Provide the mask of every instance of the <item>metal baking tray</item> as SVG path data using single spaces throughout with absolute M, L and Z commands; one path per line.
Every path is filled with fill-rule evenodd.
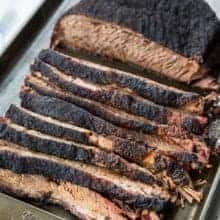
M 62 1 L 43 27 L 37 23 L 42 23 L 42 17 L 38 16 L 34 21 L 36 25 L 30 23 L 27 31 L 21 35 L 28 39 L 28 44 L 23 45 L 21 38 L 14 42 L 13 46 L 9 50 L 0 60 L 0 111 L 0 115 L 4 115 L 11 103 L 18 104 L 19 102 L 18 93 L 25 77 L 29 72 L 29 67 L 42 48 L 43 49 L 49 47 L 50 37 L 55 23 L 62 13 L 79 0 L 65 0 Z M 205 196 L 203 202 L 200 204 L 188 205 L 183 209 L 179 209 L 168 219 L 181 220 L 185 219 L 190 220 L 208 220 L 206 219 L 214 220 L 220 219 L 219 206 L 220 208 L 220 167 L 216 166 L 212 169 L 210 169 L 207 175 L 207 184 L 202 189 Z M 54 206 L 40 206 L 37 204 L 32 205 L 24 203 L 0 193 L 0 219 L 32 219 L 36 220 L 59 219 L 72 219 L 75 218 L 61 208 Z M 218 135 L 220 138 L 220 129 L 219 122 L 214 125 L 213 129 Z M 24 212 L 33 215 L 32 218 L 24 218 Z M 33 37 L 29 37 L 32 31 L 31 27 L 33 27 L 35 33 Z M 36 26 L 38 30 L 36 33 Z M 50 0 L 45 2 L 51 2 Z M 27 41 L 23 41 L 23 43 Z

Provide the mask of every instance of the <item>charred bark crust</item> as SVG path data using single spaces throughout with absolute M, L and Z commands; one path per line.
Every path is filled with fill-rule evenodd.
M 167 124 L 167 119 L 168 111 L 164 107 L 155 105 L 153 103 L 149 103 L 142 100 L 137 99 L 132 95 L 120 92 L 113 89 L 101 89 L 98 91 L 92 91 L 89 89 L 82 87 L 78 85 L 73 82 L 69 82 L 65 80 L 61 79 L 61 77 L 57 76 L 51 68 L 42 63 L 41 64 L 39 70 L 42 74 L 49 78 L 54 84 L 60 87 L 66 91 L 70 91 L 75 95 L 94 100 L 102 103 L 111 105 L 111 106 L 139 116 L 142 116 L 150 120 L 153 120 L 161 123 L 162 124 Z
M 180 113 L 177 111 L 155 104 L 151 102 L 135 96 L 113 89 L 106 88 L 101 88 L 95 92 L 91 89 L 83 87 L 78 84 L 71 81 L 70 82 L 66 80 L 61 78 L 53 69 L 46 64 L 40 62 L 40 68 L 37 70 L 47 77 L 56 85 L 68 92 L 72 92 L 75 95 L 85 98 L 91 99 L 102 103 L 107 104 L 138 116 L 145 117 L 146 119 L 158 122 L 162 124 L 167 124 L 170 116 L 175 115 L 177 123 L 180 126 L 188 131 L 193 133 L 198 134 L 197 130 L 202 132 L 198 133 L 200 134 L 204 131 L 202 123 L 198 120 L 196 116 L 192 116 L 184 113 Z M 189 121 L 193 121 L 193 126 L 185 126 L 185 121 Z M 176 116 L 177 112 L 180 116 Z
M 13 105 L 12 104 L 6 114 L 6 117 L 10 119 L 13 122 L 17 124 L 33 130 L 39 131 L 55 137 L 63 138 L 69 140 L 78 142 L 87 145 L 91 144 L 88 139 L 90 137 L 85 133 L 64 127 L 42 120 L 22 111 L 22 110 Z M 154 148 L 146 146 L 144 143 L 132 141 L 133 140 L 128 140 L 114 136 L 110 136 L 113 144 L 113 148 L 112 150 L 123 157 L 133 161 L 137 163 L 142 163 L 143 160 L 147 153 L 154 150 Z M 2 132 L 6 126 L 3 124 L 1 124 L 2 128 Z
M 15 129 L 11 127 L 6 125 L 5 130 L 0 133 L 0 137 L 3 139 L 8 141 L 25 147 L 33 151 L 45 153 L 51 155 L 52 155 L 66 159 L 80 161 L 87 163 L 92 163 L 95 156 L 95 152 L 91 149 L 87 149 L 73 144 L 60 143 L 53 140 L 40 138 L 29 134 L 24 131 L 18 131 Z
M 89 143 L 87 134 L 73 129 L 67 128 L 63 128 L 63 127 L 56 124 L 51 123 L 44 120 L 39 119 L 41 118 L 36 118 L 30 114 L 26 113 L 16 106 L 15 105 L 11 105 L 6 113 L 6 117 L 8 118 L 15 123 L 30 129 L 39 131 L 43 133 L 49 134 L 49 135 L 74 141 L 88 145 Z
M 119 71 L 114 69 L 104 70 L 93 67 L 89 65 L 81 64 L 79 59 L 78 63 L 69 57 L 65 56 L 58 52 L 49 49 L 41 51 L 38 57 L 41 60 L 49 64 L 54 66 L 60 70 L 65 72 L 65 74 L 91 81 L 91 82 L 104 85 L 112 84 L 116 83 L 117 85 L 122 87 L 126 87 L 134 91 L 139 95 L 156 103 L 161 105 L 173 107 L 180 107 L 192 101 L 196 100 L 200 96 L 196 93 L 193 93 L 181 91 L 178 92 L 173 89 L 168 87 L 166 88 L 161 85 L 157 84 L 149 83 L 145 80 L 136 76 L 132 76 L 132 74 L 127 75 Z M 34 70 L 39 70 L 44 67 L 38 62 L 33 65 Z
M 101 103 L 84 98 L 76 96 L 72 94 L 68 93 L 64 93 L 59 87 L 60 91 L 57 90 L 57 86 L 56 88 L 52 87 L 49 82 L 44 79 L 40 79 L 40 81 L 47 85 L 47 88 L 44 87 L 32 82 L 33 77 L 35 78 L 35 76 L 31 76 L 25 80 L 25 84 L 35 90 L 41 94 L 52 97 L 56 97 L 61 99 L 67 102 L 69 102 L 87 110 L 88 111 L 93 114 L 104 119 L 105 120 L 110 122 L 116 125 L 117 126 L 123 127 L 129 129 L 133 129 L 138 131 L 142 131 L 148 134 L 156 134 L 158 133 L 160 129 L 160 125 L 157 125 L 151 122 L 147 122 L 147 120 L 143 118 L 143 120 L 139 119 L 139 117 L 136 119 L 129 117 L 130 115 L 122 111 L 123 115 L 114 113 L 117 111 L 118 113 L 118 110 L 109 106 L 101 104 Z
M 157 196 L 149 197 L 139 194 L 134 194 L 129 192 L 123 188 L 111 182 L 104 179 L 95 177 L 95 176 L 80 169 L 77 169 L 45 158 L 29 157 L 22 156 L 18 154 L 6 151 L 0 151 L 0 165 L 2 168 L 9 169 L 16 173 L 20 174 L 24 173 L 29 174 L 43 175 L 51 179 L 56 182 L 63 181 L 67 181 L 94 190 L 111 199 L 112 200 L 117 199 L 121 201 L 135 209 L 137 208 L 154 210 L 159 212 L 165 210 L 171 206 L 170 202 L 160 198 Z
M 189 178 L 186 174 L 186 172 L 182 167 L 181 168 L 177 162 L 171 159 L 158 154 L 157 156 L 156 154 L 155 160 L 156 168 L 158 172 L 161 171 L 166 170 L 168 176 L 173 180 L 175 184 L 182 186 L 189 185 Z
M 113 153 L 103 151 L 98 149 L 85 146 L 84 147 L 73 143 L 58 142 L 54 140 L 46 139 L 39 136 L 39 137 L 21 131 L 17 131 L 17 130 L 11 127 L 6 125 L 6 127 L 3 125 L 6 129 L 0 133 L 1 138 L 8 141 L 25 147 L 31 150 L 38 152 L 45 153 L 49 155 L 53 155 L 61 158 L 78 161 L 103 167 L 105 167 L 111 170 L 126 176 L 132 179 L 143 182 L 149 184 L 156 184 L 161 182 L 157 181 L 151 174 L 146 172 L 140 168 L 133 166 L 125 160 Z
M 115 135 L 121 137 L 129 137 L 127 130 L 121 129 L 102 119 L 93 115 L 87 111 L 73 104 L 64 101 L 54 97 L 42 96 L 33 91 L 29 91 L 28 89 L 20 92 L 21 102 L 22 107 L 26 108 L 34 112 L 47 116 L 52 117 L 58 120 L 67 122 L 72 123 L 80 127 L 86 128 L 94 131 L 99 134 L 110 135 Z
M 110 2 L 107 0 L 92 0 L 88 3 L 86 0 L 82 0 L 80 3 L 67 12 L 64 16 L 67 16 L 73 14 L 77 14 L 95 18 L 130 28 L 134 31 L 142 34 L 149 39 L 158 42 L 164 46 L 169 48 L 180 54 L 197 60 L 200 62 L 205 62 L 209 56 L 216 57 L 215 50 L 211 50 L 216 46 L 216 35 L 218 35 L 219 37 L 220 23 L 215 13 L 204 0 L 197 0 L 193 1 L 189 0 L 183 0 L 180 5 L 178 0 L 146 0 L 142 1 L 134 0 L 130 1 L 120 0 L 114 0 Z M 214 52 L 214 54 L 209 54 L 210 52 Z

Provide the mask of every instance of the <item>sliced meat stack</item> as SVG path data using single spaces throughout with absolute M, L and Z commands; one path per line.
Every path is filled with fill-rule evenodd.
M 196 33 L 182 28 L 189 23 L 188 16 L 184 21 L 178 20 L 166 23 L 157 30 L 145 27 L 154 25 L 153 12 L 166 16 L 167 10 L 161 10 L 165 7 L 171 11 L 171 15 L 180 13 L 180 8 L 190 9 L 189 14 L 195 9 L 192 1 L 184 0 L 181 6 L 175 1 L 165 1 L 146 1 L 82 1 L 60 19 L 55 29 L 52 44 L 56 49 L 42 50 L 29 69 L 30 73 L 26 78 L 20 92 L 21 105 L 11 105 L 4 117 L 0 118 L 0 190 L 18 197 L 59 205 L 80 218 L 88 220 L 121 219 L 140 219 L 159 220 L 175 206 L 183 206 L 185 202 L 201 202 L 203 195 L 196 186 L 192 173 L 199 173 L 211 167 L 211 158 L 218 153 L 217 140 L 208 140 L 209 126 L 219 110 L 215 104 L 218 99 L 218 91 L 208 91 L 200 93 L 169 86 L 145 77 L 84 59 L 75 57 L 61 50 L 61 46 L 67 49 L 78 49 L 130 63 L 181 82 L 194 83 L 201 87 L 201 81 L 207 87 L 206 81 L 214 85 L 210 90 L 216 90 L 217 86 L 210 75 L 207 67 L 209 56 L 215 56 L 207 53 L 209 42 L 213 40 L 217 31 L 218 21 L 207 5 L 202 2 L 198 10 L 207 10 L 207 17 L 196 16 L 196 22 L 205 24 L 210 36 L 201 33 L 201 26 L 196 24 Z M 172 32 L 169 38 L 163 28 L 170 30 L 178 25 L 177 36 Z M 202 40 L 193 44 L 187 40 L 197 38 Z M 135 16 L 125 19 L 128 14 Z M 186 13 L 182 11 L 181 17 Z
M 57 24 L 52 39 L 52 47 L 59 45 L 69 49 L 76 49 L 118 60 L 150 71 L 149 75 L 155 75 L 155 74 L 186 83 L 191 83 L 198 87 L 215 90 L 218 86 L 214 81 L 216 80 L 208 75 L 211 67 L 219 64 L 218 57 L 219 53 L 218 48 L 218 41 L 220 29 L 220 23 L 215 14 L 205 1 L 195 0 L 197 1 L 185 0 L 180 4 L 178 0 L 146 0 L 142 1 L 134 0 L 130 1 L 118 0 L 109 1 L 95 0 L 89 1 L 83 0 L 64 15 Z M 204 84 L 204 78 L 206 79 Z
M 188 92 L 161 84 L 145 78 L 88 61 L 71 57 L 60 52 L 51 50 L 43 50 L 31 67 L 31 73 L 25 80 L 25 84 L 20 91 L 21 106 L 11 105 L 4 118 L 0 119 L 0 134 L 1 140 L 0 157 L 2 172 L 7 174 L 16 179 L 22 174 L 25 181 L 39 176 L 45 185 L 51 183 L 54 188 L 48 202 L 54 203 L 59 194 L 55 188 L 59 188 L 67 192 L 71 201 L 71 187 L 78 187 L 82 193 L 97 193 L 111 201 L 107 203 L 113 210 L 113 216 L 118 215 L 122 218 L 138 218 L 142 215 L 150 216 L 150 219 L 157 219 L 155 212 L 160 214 L 165 213 L 167 208 L 173 204 L 180 205 L 185 200 L 189 202 L 201 201 L 203 195 L 195 189 L 193 181 L 190 176 L 191 169 L 199 171 L 210 166 L 210 158 L 213 152 L 204 139 L 209 121 L 207 112 L 211 113 L 214 109 L 213 104 L 217 98 L 217 94 L 213 92 L 204 96 L 194 92 Z M 37 187 L 33 188 L 33 192 L 27 193 L 21 182 L 16 191 L 9 179 L 9 187 L 5 187 L 5 181 L 1 183 L 6 192 L 13 193 L 20 197 L 26 196 L 33 199 L 44 196 L 36 191 Z M 75 212 L 80 217 L 84 214 L 89 219 L 91 209 L 79 210 L 77 199 L 73 202 L 59 198 L 57 203 L 63 206 L 71 212 Z M 105 215 L 105 209 L 100 215 Z

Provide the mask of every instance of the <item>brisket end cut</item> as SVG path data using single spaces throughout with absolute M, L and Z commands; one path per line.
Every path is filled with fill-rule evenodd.
M 204 62 L 206 63 L 212 59 L 213 63 L 217 61 L 218 45 L 218 41 L 220 30 L 220 23 L 214 11 L 210 7 L 206 1 L 202 0 L 197 0 L 193 1 L 189 0 L 183 0 L 180 5 L 178 0 L 145 0 L 141 1 L 135 0 L 130 1 L 114 0 L 110 2 L 106 0 L 92 0 L 88 3 L 86 0 L 82 0 L 80 3 L 67 12 L 66 17 L 73 15 L 81 15 L 95 19 L 97 19 L 124 27 L 126 27 L 139 34 L 141 34 L 147 39 L 158 42 L 160 44 L 186 57 L 195 59 L 199 62 Z M 62 18 L 59 24 L 62 29 Z M 93 23 L 97 28 L 98 24 Z M 101 38 L 105 39 L 105 35 Z
M 190 58 L 185 57 L 166 47 L 154 41 L 143 35 L 145 29 L 150 30 L 152 29 L 147 27 L 157 27 L 157 25 L 147 24 L 141 32 L 136 31 L 127 26 L 122 24 L 124 19 L 126 19 L 136 12 L 139 14 L 141 20 L 147 20 L 146 16 L 149 12 L 146 8 L 144 14 L 137 12 L 135 7 L 133 9 L 133 13 L 126 15 L 126 18 L 120 18 L 122 22 L 118 21 L 108 21 L 104 19 L 100 19 L 97 15 L 103 10 L 107 10 L 112 11 L 112 4 L 105 6 L 102 0 L 94 2 L 89 2 L 83 1 L 69 13 L 61 18 L 56 25 L 52 39 L 52 46 L 53 48 L 60 45 L 63 47 L 74 50 L 76 49 L 103 56 L 108 58 L 117 60 L 140 67 L 149 71 L 149 73 L 182 82 L 190 83 L 203 77 L 208 74 L 209 70 L 198 62 Z M 83 13 L 80 4 L 87 4 L 87 9 L 91 8 L 94 9 L 93 14 Z M 179 43 L 178 36 L 172 44 L 175 45 Z M 114 1 L 118 8 L 124 8 Z M 167 3 L 164 0 L 162 3 L 165 8 Z M 125 13 L 121 10 L 117 11 L 123 15 Z M 170 33 L 177 33 L 172 31 L 168 33 L 170 39 Z M 154 30 L 154 34 L 157 35 L 158 31 Z M 161 5 L 158 0 L 156 5 Z M 114 19 L 119 19 L 120 14 Z M 168 19 L 163 19 L 162 24 Z M 155 16 L 152 16 L 151 20 L 154 20 Z M 181 39 L 185 40 L 185 35 Z M 136 19 L 131 22 L 136 22 Z M 156 13 L 153 10 L 152 13 Z M 182 45 L 187 42 L 183 42 Z
M 120 87 L 127 88 L 141 96 L 152 101 L 153 102 L 161 105 L 180 108 L 190 112 L 195 112 L 202 113 L 204 110 L 204 105 L 206 101 L 199 94 L 191 92 L 187 92 L 170 87 L 164 85 L 140 76 L 135 75 L 131 73 L 125 72 L 112 68 L 90 62 L 85 60 L 79 59 L 65 55 L 57 51 L 48 49 L 43 51 L 38 55 L 39 59 L 55 67 L 66 74 L 74 77 L 78 77 L 98 84 L 104 85 L 115 84 Z M 33 67 L 35 71 L 39 71 L 45 67 L 41 63 L 36 61 Z
M 150 186 L 136 182 L 131 181 L 124 177 L 116 175 L 107 170 L 76 162 L 71 161 L 71 162 L 47 155 L 31 152 L 17 146 L 11 147 L 11 143 L 2 143 L 0 149 L 0 165 L 2 168 L 11 170 L 16 173 L 23 174 L 42 175 L 48 177 L 54 181 L 65 181 L 85 187 L 102 194 L 112 200 L 117 200 L 122 202 L 126 205 L 128 205 L 133 208 L 148 209 L 158 211 L 163 211 L 170 207 L 170 203 L 169 201 L 170 197 L 168 193 L 155 186 Z
M 21 174 L 21 175 L 15 173 L 9 170 L 4 169 L 0 169 L 0 191 L 21 198 L 39 202 L 42 204 L 52 204 L 59 205 L 72 214 L 80 219 L 85 220 L 89 220 L 98 219 L 102 220 L 106 219 L 113 220 L 117 219 L 120 220 L 126 220 L 132 218 L 132 219 L 138 217 L 133 213 L 125 212 L 114 204 L 97 193 L 85 188 L 78 185 L 62 182 L 58 183 L 51 181 L 45 177 L 38 175 Z M 152 218 L 148 218 L 154 220 L 153 216 L 156 218 L 156 213 L 149 213 Z M 81 207 L 83 202 L 83 208 Z M 127 219 L 127 213 L 129 216 Z

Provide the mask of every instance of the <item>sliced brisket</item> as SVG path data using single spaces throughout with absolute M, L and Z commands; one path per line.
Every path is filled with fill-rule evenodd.
M 42 133 L 33 130 L 29 130 L 24 127 L 11 123 L 6 118 L 4 123 L 3 121 L 0 126 L 1 129 L 0 136 L 3 139 L 11 142 L 25 147 L 36 152 L 40 152 L 59 157 L 66 159 L 80 161 L 88 164 L 92 164 L 97 166 L 104 167 L 135 180 L 150 184 L 156 184 L 161 182 L 157 180 L 152 173 L 134 164 L 130 163 L 113 153 L 107 152 L 99 149 L 92 146 L 84 145 L 78 143 L 72 142 L 46 135 Z M 62 129 L 56 128 L 59 129 L 61 133 Z M 33 123 L 37 123 L 34 120 Z M 50 127 L 47 128 L 50 129 Z
M 17 196 L 17 197 L 39 202 L 42 204 L 52 204 L 59 205 L 72 214 L 83 220 L 91 220 L 98 219 L 103 220 L 107 219 L 112 220 L 119 219 L 117 220 L 122 220 L 131 219 L 126 217 L 128 214 L 132 219 L 136 219 L 136 214 L 132 213 L 126 212 L 121 209 L 114 204 L 97 193 L 85 188 L 78 185 L 62 182 L 62 181 L 58 183 L 51 181 L 45 177 L 39 175 L 21 174 L 17 174 L 9 170 L 4 169 L 0 169 L 0 191 Z M 149 213 L 149 216 L 153 215 L 152 216 L 151 220 L 154 220 L 155 213 Z
M 106 0 L 97 0 L 99 1 L 92 0 L 88 3 L 86 0 L 82 0 L 81 2 L 70 10 L 66 15 L 74 15 L 74 14 L 87 16 L 127 27 L 138 33 L 142 33 L 145 37 L 158 42 L 184 56 L 198 59 L 198 61 L 204 61 L 209 55 L 210 50 L 214 45 L 216 36 L 219 32 L 219 21 L 215 13 L 204 0 L 197 0 L 193 1 L 189 0 L 183 0 L 180 5 L 178 0 L 145 0 L 141 1 L 135 0 L 128 1 L 118 0 L 114 0 L 110 2 Z
M 97 102 L 70 94 L 69 92 L 65 92 L 58 87 L 50 83 L 47 78 L 41 76 L 38 72 L 26 78 L 25 83 L 32 88 L 41 94 L 53 97 L 57 97 L 61 99 L 79 106 L 87 110 L 93 114 L 102 118 L 118 126 L 119 126 L 143 132 L 147 134 L 153 134 L 159 136 L 161 139 L 160 144 L 164 140 L 171 145 L 177 145 L 181 146 L 187 150 L 191 151 L 195 148 L 198 152 L 205 149 L 208 153 L 207 147 L 203 139 L 203 138 L 193 136 L 195 135 L 190 134 L 182 129 L 178 129 L 174 124 L 174 126 L 162 125 L 145 119 L 145 118 L 132 115 L 125 112 Z M 156 146 L 154 145 L 148 144 L 151 146 Z M 148 141 L 148 135 L 146 139 Z
M 131 138 L 136 138 L 137 136 L 134 137 L 127 129 L 126 133 L 125 130 L 114 126 L 103 120 L 92 115 L 84 110 L 77 107 L 71 104 L 55 98 L 51 98 L 39 95 L 35 92 L 28 89 L 28 88 L 24 88 L 21 92 L 22 106 L 40 114 L 55 118 L 56 119 L 61 121 L 65 121 L 69 123 L 77 124 L 79 126 L 93 130 L 100 134 L 104 134 L 111 135 L 121 136 L 125 137 L 124 134 L 125 132 L 127 136 L 127 143 L 122 139 L 117 139 L 116 146 L 118 146 L 117 153 L 126 158 L 129 158 L 133 161 L 140 161 L 141 157 L 143 160 L 143 155 L 145 155 L 148 150 L 142 148 L 143 144 L 133 142 Z M 178 154 L 178 162 L 168 156 L 163 156 L 159 153 L 153 153 L 151 157 L 147 157 L 144 161 L 145 166 L 152 168 L 157 172 L 161 172 L 162 168 L 167 170 L 167 174 L 175 184 L 180 185 L 184 185 L 188 187 L 190 180 L 185 171 L 181 168 L 179 164 L 181 157 L 189 163 L 189 158 L 191 158 L 190 161 L 193 162 L 191 159 L 195 159 L 198 157 L 186 157 L 185 153 L 172 152 L 171 150 L 172 155 L 176 157 Z M 120 151 L 121 141 L 126 147 L 130 146 L 131 147 L 129 151 L 124 150 Z M 195 193 L 196 200 L 199 200 L 198 195 Z M 104 130 L 96 129 L 101 127 L 106 129 Z M 136 154 L 140 155 L 136 158 L 133 158 Z M 79 120 L 79 116 L 84 118 Z M 157 163 L 158 160 L 163 163 Z M 131 150 L 133 145 L 133 151 Z M 145 154 L 141 153 L 145 151 Z M 110 126 L 111 129 L 107 128 Z M 78 109 L 80 111 L 75 111 Z
M 140 76 L 125 72 L 112 68 L 90 62 L 85 60 L 79 59 L 65 55 L 57 51 L 48 49 L 41 51 L 38 57 L 43 61 L 55 67 L 61 71 L 65 71 L 65 74 L 91 81 L 98 84 L 104 85 L 115 84 L 122 88 L 127 88 L 141 96 L 154 102 L 161 105 L 172 107 L 176 107 L 190 112 L 202 114 L 204 112 L 204 108 L 207 103 L 208 102 L 215 99 L 215 94 L 212 98 L 207 99 L 203 97 L 196 93 L 188 92 L 164 85 Z M 45 68 L 40 62 L 35 62 L 33 68 L 38 71 Z
M 119 176 L 105 169 L 73 161 L 72 162 L 51 156 L 25 150 L 24 148 L 10 144 L 12 143 L 1 142 L 0 153 L 0 167 L 14 171 L 15 173 L 24 174 L 42 175 L 48 177 L 54 181 L 65 181 L 79 185 L 90 189 L 102 194 L 112 200 L 119 200 L 133 208 L 148 209 L 158 211 L 165 211 L 170 205 L 170 195 L 156 186 L 151 186 L 131 181 L 122 176 Z
M 84 16 L 78 13 L 76 14 L 69 14 L 61 18 L 58 22 L 55 28 L 52 40 L 52 47 L 60 45 L 69 49 L 77 49 L 86 51 L 113 59 L 119 60 L 126 63 L 138 66 L 144 69 L 151 71 L 151 74 L 155 74 L 160 75 L 183 82 L 190 83 L 190 82 L 201 78 L 208 73 L 208 70 L 195 61 L 191 59 L 186 58 L 159 44 L 130 29 L 110 22 L 100 20 L 96 18 Z M 91 7 L 96 8 L 97 3 L 93 3 Z
M 27 77 L 25 81 L 25 84 L 30 87 L 42 94 L 47 96 L 56 97 L 68 102 L 72 103 L 83 108 L 87 110 L 93 114 L 102 118 L 118 126 L 124 127 L 129 129 L 133 129 L 137 131 L 142 131 L 148 134 L 159 134 L 164 132 L 169 127 L 166 125 L 159 125 L 152 121 L 148 120 L 143 117 L 139 117 L 125 112 L 99 102 L 74 95 L 72 93 L 66 92 L 57 86 L 48 81 L 48 79 L 42 76 L 39 72 L 35 72 Z
M 102 119 L 97 117 L 86 111 L 72 104 L 68 103 L 56 98 L 51 98 L 46 96 L 42 96 L 33 91 L 29 91 L 26 88 L 21 94 L 22 102 L 22 106 L 33 111 L 38 113 L 44 115 L 63 121 L 70 122 L 76 125 L 93 131 L 97 133 L 102 135 L 122 137 L 122 145 L 116 144 L 116 152 L 124 157 L 140 163 L 147 154 L 149 152 L 153 150 L 150 146 L 157 148 L 162 152 L 168 152 L 175 156 L 176 154 L 181 153 L 185 151 L 184 149 L 176 145 L 172 145 L 166 144 L 160 139 L 155 136 L 149 136 L 143 135 L 134 131 L 123 129 L 112 124 Z M 143 142 L 149 143 L 149 145 L 144 145 L 140 143 Z M 197 157 L 192 156 L 193 161 L 197 160 Z M 124 138 L 128 138 L 128 142 L 125 142 Z M 105 130 L 100 130 L 100 127 L 104 129 Z M 126 146 L 128 150 L 125 150 L 125 146 Z M 123 149 L 119 146 L 124 146 Z M 84 118 L 80 119 L 79 116 Z M 80 112 L 77 115 L 76 112 Z M 121 142 L 121 139 L 118 140 Z M 188 154 L 191 155 L 192 153 Z
M 41 115 L 29 111 L 20 107 L 12 105 L 9 109 L 6 115 L 14 122 L 30 129 L 34 129 L 57 137 L 63 137 L 66 139 L 75 141 L 77 139 L 80 143 L 87 144 L 94 144 L 100 148 L 110 152 L 113 151 L 121 155 L 130 159 L 137 155 L 138 148 L 134 144 L 131 152 L 127 154 L 128 150 L 126 150 L 133 142 L 114 137 L 108 137 L 108 138 L 98 135 L 91 131 L 81 128 Z M 190 180 L 183 169 L 182 169 L 176 164 L 172 158 L 175 158 L 179 164 L 185 164 L 195 163 L 196 159 L 195 155 L 184 152 L 166 152 L 169 156 L 161 156 L 165 153 L 151 153 L 147 155 L 146 153 L 141 155 L 139 151 L 140 158 L 145 157 L 145 159 L 142 159 L 144 164 L 155 172 L 156 171 L 156 175 L 152 175 L 152 173 L 144 169 L 133 164 L 127 164 L 123 162 L 123 160 L 118 160 L 118 162 L 122 161 L 122 165 L 118 165 L 117 171 L 113 167 L 113 170 L 123 174 L 128 177 L 146 183 L 154 183 L 161 184 L 160 179 L 164 186 L 173 188 L 173 184 L 177 184 L 177 191 L 182 194 L 185 199 L 186 191 L 183 195 L 182 190 L 191 189 Z M 13 136 L 14 131 L 9 133 L 11 141 L 16 141 L 16 143 L 23 143 L 24 138 L 33 135 L 24 131 L 22 133 L 16 132 L 16 137 Z M 193 198 L 197 199 L 197 194 L 194 190 L 194 196 L 189 196 L 186 198 L 189 202 Z M 34 142 L 36 146 L 40 147 L 39 141 L 43 142 L 42 138 Z M 170 175 L 173 182 L 172 187 L 167 181 Z M 32 141 L 29 146 L 25 144 L 29 149 L 32 145 Z M 32 137 L 31 140 L 36 140 L 36 137 Z M 123 164 L 128 168 L 123 169 Z M 80 139 L 81 135 L 84 139 Z M 178 175 L 176 174 L 178 169 Z M 137 163 L 141 160 L 136 161 Z M 75 139 L 75 134 L 77 135 Z
M 96 84 L 92 84 L 79 78 L 75 78 L 64 74 L 54 67 L 39 61 L 41 63 L 36 69 L 51 80 L 54 84 L 59 86 L 66 91 L 71 92 L 75 95 L 94 100 L 111 106 L 139 116 L 145 117 L 146 119 L 151 120 L 158 122 L 162 124 L 174 124 L 192 132 L 197 134 L 201 134 L 204 128 L 207 124 L 207 118 L 198 116 L 188 115 L 184 113 L 155 104 L 150 101 L 129 93 L 128 91 L 121 89 L 115 89 L 114 86 L 101 86 Z M 190 126 L 186 126 L 185 120 L 192 121 L 194 127 Z M 44 68 L 37 68 L 42 66 Z

